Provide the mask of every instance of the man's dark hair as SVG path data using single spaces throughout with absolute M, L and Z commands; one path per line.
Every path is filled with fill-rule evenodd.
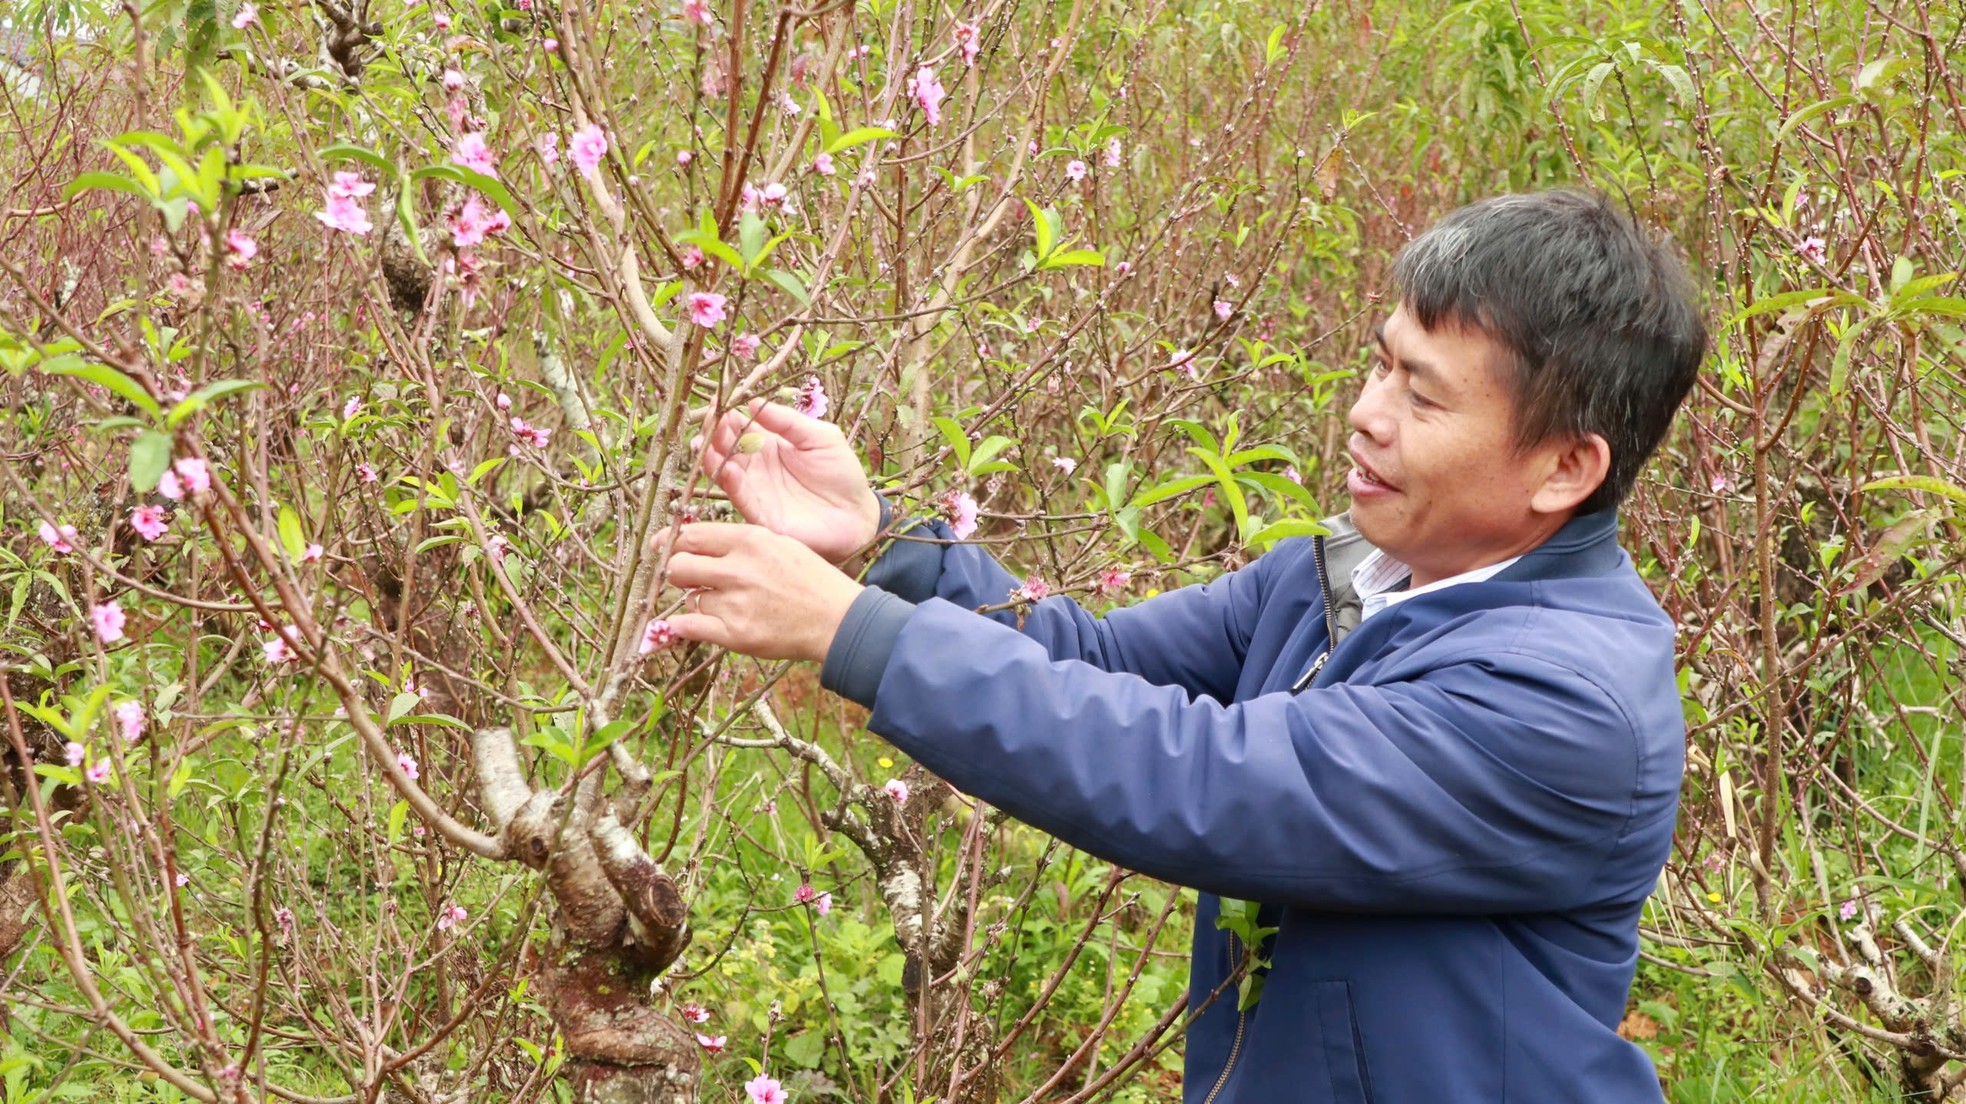
M 1516 444 L 1524 450 L 1560 436 L 1602 435 L 1610 446 L 1610 466 L 1603 483 L 1577 510 L 1583 514 L 1614 506 L 1627 495 L 1693 383 L 1706 348 L 1706 331 L 1687 272 L 1667 238 L 1643 230 L 1600 195 L 1558 190 L 1496 197 L 1458 209 L 1402 248 L 1392 265 L 1402 304 L 1429 332 L 1444 324 L 1482 333 L 1506 349 L 1506 362 L 1496 366 L 1513 398 Z

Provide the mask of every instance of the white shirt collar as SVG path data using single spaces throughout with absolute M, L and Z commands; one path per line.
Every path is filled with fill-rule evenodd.
M 1409 566 L 1375 549 L 1351 573 L 1354 590 L 1362 601 L 1361 624 L 1375 614 L 1398 603 L 1419 595 L 1439 591 L 1456 585 L 1487 580 L 1517 562 L 1520 556 L 1482 567 L 1411 590 L 1401 589 L 1412 573 Z

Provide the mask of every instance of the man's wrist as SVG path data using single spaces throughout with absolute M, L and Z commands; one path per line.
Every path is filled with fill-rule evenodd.
M 877 515 L 873 535 L 852 553 L 834 565 L 852 578 L 861 579 L 866 570 L 885 548 L 894 513 L 892 503 L 876 492 Z

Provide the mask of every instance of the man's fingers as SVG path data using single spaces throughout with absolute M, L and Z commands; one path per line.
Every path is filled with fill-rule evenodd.
M 745 575 L 727 558 L 679 551 L 672 554 L 669 562 L 668 583 L 680 588 L 730 589 L 744 582 Z
M 727 626 L 719 619 L 709 614 L 684 612 L 674 615 L 666 619 L 670 629 L 683 639 L 707 643 L 728 648 L 734 643 Z
M 694 553 L 707 556 L 721 556 L 727 554 L 747 540 L 754 539 L 759 530 L 753 526 L 741 523 L 719 522 L 691 522 L 678 527 L 674 547 L 676 551 Z
M 758 401 L 751 406 L 757 425 L 784 438 L 789 443 L 798 448 L 815 448 L 838 443 L 838 430 L 831 423 L 802 414 L 788 406 L 766 401 Z

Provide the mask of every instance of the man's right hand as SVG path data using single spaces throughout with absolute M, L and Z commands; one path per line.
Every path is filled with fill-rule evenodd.
M 878 531 L 880 508 L 860 461 L 837 425 L 806 416 L 785 406 L 759 400 L 748 409 L 724 413 L 703 449 L 703 466 L 747 521 L 799 541 L 832 563 L 841 564 L 873 540 Z

